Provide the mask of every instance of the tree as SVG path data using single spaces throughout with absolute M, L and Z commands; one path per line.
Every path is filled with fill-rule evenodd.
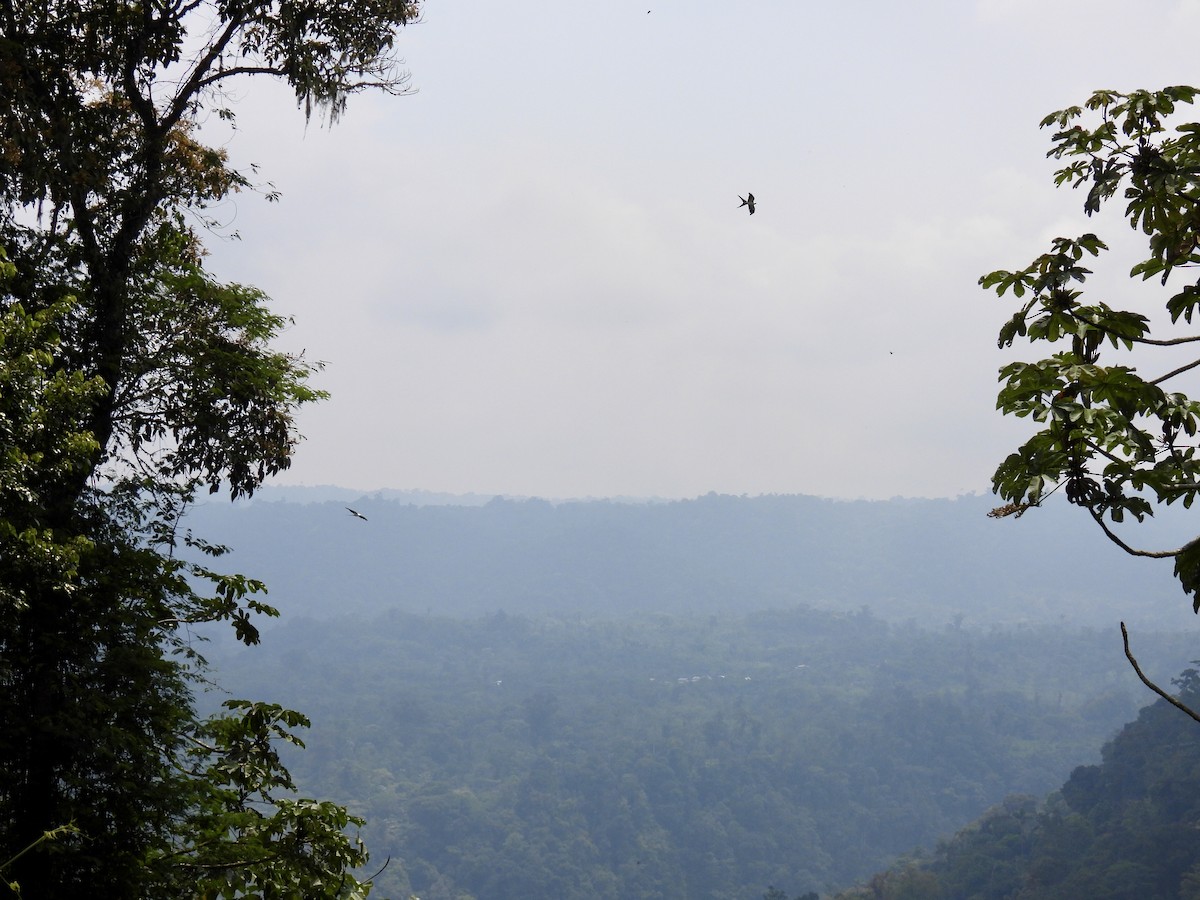
M 1200 301 L 1200 281 L 1187 271 L 1200 264 L 1200 122 L 1173 124 L 1180 105 L 1193 103 L 1198 89 L 1178 85 L 1158 91 L 1097 91 L 1085 103 L 1047 115 L 1040 125 L 1054 129 L 1049 156 L 1063 162 L 1054 182 L 1085 190 L 1084 212 L 1092 217 L 1119 194 L 1126 202 L 1122 217 L 1146 242 L 1146 255 L 1133 264 L 1128 277 L 1163 290 L 1158 298 L 1144 296 L 1146 288 L 1130 289 L 1131 308 L 1118 308 L 1084 290 L 1093 272 L 1084 265 L 1110 248 L 1095 233 L 1053 240 L 1050 250 L 1022 269 L 987 273 L 979 282 L 1002 297 L 1011 292 L 1019 306 L 999 332 L 999 347 L 1011 347 L 1018 338 L 1063 348 L 1035 362 L 1011 362 L 1002 368 L 997 407 L 1005 414 L 1032 419 L 1040 429 L 998 466 L 992 487 L 1007 503 L 992 516 L 1020 515 L 1043 504 L 1060 489 L 1067 502 L 1084 509 L 1111 541 L 1131 555 L 1173 560 L 1175 576 L 1200 613 L 1200 537 L 1176 548 L 1142 549 L 1128 539 L 1129 520 L 1141 523 L 1163 506 L 1179 503 L 1189 509 L 1200 494 L 1200 458 L 1197 454 L 1200 404 L 1178 389 L 1184 377 L 1200 366 L 1194 350 L 1200 337 L 1190 329 Z
M 787 893 L 780 889 L 773 886 L 768 886 L 767 892 L 763 894 L 763 900 L 788 900 Z M 819 900 L 818 895 L 813 891 L 803 895 L 797 895 L 796 900 Z
M 217 281 L 203 268 L 205 209 L 232 191 L 255 187 L 218 149 L 202 144 L 195 122 L 211 116 L 234 123 L 226 89 L 241 78 L 276 78 L 289 84 L 305 114 L 339 118 L 350 95 L 369 88 L 399 93 L 406 83 L 393 52 L 395 31 L 417 16 L 416 0 L 218 0 L 38 0 L 0 0 L 0 366 L 0 858 L 23 897 L 235 895 L 346 896 L 367 890 L 344 871 L 366 860 L 361 847 L 343 831 L 358 822 L 337 806 L 290 798 L 291 783 L 272 746 L 307 723 L 298 713 L 239 700 L 210 722 L 197 718 L 191 692 L 204 671 L 188 629 L 201 622 L 229 621 L 245 644 L 258 641 L 253 614 L 274 614 L 253 578 L 214 571 L 205 561 L 224 552 L 183 528 L 180 519 L 198 489 L 248 496 L 269 476 L 287 468 L 297 445 L 296 410 L 324 396 L 307 382 L 318 366 L 270 347 L 286 320 L 268 311 L 261 291 Z

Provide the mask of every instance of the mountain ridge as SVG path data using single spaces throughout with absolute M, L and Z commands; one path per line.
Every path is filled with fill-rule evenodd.
M 1126 557 L 1088 521 L 1063 505 L 1030 511 L 1020 521 L 988 519 L 994 499 L 973 494 L 951 500 L 843 501 L 800 495 L 735 496 L 710 494 L 690 500 L 634 503 L 614 500 L 562 501 L 492 497 L 486 503 L 416 503 L 362 494 L 310 502 L 262 499 L 249 504 L 202 504 L 192 509 L 184 525 L 232 549 L 227 566 L 267 582 L 275 606 L 315 617 L 391 609 L 474 616 L 492 613 L 618 615 L 631 612 L 708 613 L 808 605 L 841 609 L 865 606 L 894 622 L 916 617 L 936 627 L 953 620 L 982 624 L 1057 623 L 1112 627 L 1124 619 L 1134 628 L 1190 628 L 1195 619 L 1167 564 Z M 1159 540 L 1184 542 L 1187 533 L 1171 520 L 1156 524 Z M 366 523 L 349 516 L 347 504 L 367 516 Z

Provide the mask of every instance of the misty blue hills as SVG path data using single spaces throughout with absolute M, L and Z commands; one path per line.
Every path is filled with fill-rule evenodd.
M 680 501 L 587 500 L 565 501 L 382 491 L 366 494 L 342 488 L 266 488 L 249 503 L 205 503 L 192 510 L 184 526 L 233 550 L 222 566 L 266 581 L 272 602 L 287 614 L 320 617 L 371 613 L 386 609 L 454 616 L 490 614 L 620 616 L 636 613 L 703 614 L 807 606 L 870 611 L 889 621 L 915 620 L 933 628 L 952 621 L 974 625 L 1058 623 L 1113 628 L 1123 618 L 1132 628 L 1185 629 L 1197 623 L 1166 562 L 1131 558 L 1112 545 L 1080 511 L 1053 502 L 1017 518 L 997 520 L 986 515 L 998 502 L 991 496 L 873 501 L 843 501 L 796 495 L 734 496 L 713 494 Z M 1178 520 L 1151 523 L 1153 541 L 1136 532 L 1128 540 L 1156 547 L 1178 546 L 1192 537 Z M 350 516 L 347 505 L 367 515 L 365 523 Z
M 1198 622 L 1166 563 L 1128 558 L 1075 509 L 1053 504 L 1016 519 L 990 519 L 994 499 L 840 501 L 804 496 L 707 496 L 677 501 L 540 499 L 294 488 L 265 490 L 249 502 L 200 504 L 184 526 L 232 549 L 216 566 L 265 580 L 282 619 L 265 626 L 263 645 L 246 649 L 224 639 L 202 647 L 224 692 L 283 704 L 312 716 L 304 751 L 285 756 L 304 796 L 337 798 L 368 821 L 362 833 L 372 851 L 379 895 L 444 900 L 760 900 L 772 885 L 788 897 L 831 896 L 857 883 L 872 897 L 997 897 L 1049 864 L 1064 886 L 1082 883 L 1063 860 L 1075 855 L 1146 867 L 1152 853 L 1127 861 L 1104 843 L 1111 821 L 1055 820 L 1054 791 L 1101 759 L 1101 747 L 1151 699 L 1123 658 L 1117 622 L 1126 620 L 1146 671 L 1165 686 L 1196 658 Z M 1139 545 L 1177 546 L 1192 537 L 1181 519 L 1158 522 Z M 1154 834 L 1190 842 L 1195 828 L 1163 814 Z M 1137 876 L 1176 884 L 1197 858 Z M 917 850 L 934 864 L 881 871 Z M 1127 778 L 1130 823 L 1146 804 Z M 977 879 L 1000 892 L 953 891 Z M 1193 736 L 1163 732 L 1164 747 Z M 228 694 L 213 690 L 201 702 L 214 705 Z M 1058 844 L 1032 843 L 1043 832 Z

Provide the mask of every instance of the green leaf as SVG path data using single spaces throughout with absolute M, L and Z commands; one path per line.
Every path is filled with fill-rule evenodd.
M 1193 596 L 1193 613 L 1200 613 L 1200 540 L 1195 540 L 1186 545 L 1176 554 L 1174 564 L 1174 573 L 1185 592 Z

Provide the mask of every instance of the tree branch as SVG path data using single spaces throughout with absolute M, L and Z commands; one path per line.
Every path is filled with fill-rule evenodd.
M 240 75 L 247 75 L 264 74 L 282 77 L 287 75 L 287 70 L 277 66 L 239 66 L 221 70 L 202 79 L 198 82 L 197 87 L 201 89 L 221 80 Z
M 1104 336 L 1137 343 L 1155 346 L 1173 346 L 1196 342 L 1200 342 L 1200 335 L 1182 337 L 1166 339 L 1157 339 L 1136 335 L 1125 334 L 1106 327 L 1089 318 L 1081 315 L 1075 309 L 1068 312 L 1072 319 L 1084 325 L 1098 328 Z M 1032 307 L 1032 300 L 1025 312 L 1028 313 Z
M 1085 439 L 1084 444 L 1094 453 L 1108 459 L 1111 463 L 1124 464 L 1126 461 L 1117 456 L 1090 439 Z
M 237 33 L 245 25 L 245 16 L 240 14 L 231 14 L 229 20 L 220 34 L 214 38 L 210 46 L 195 61 L 192 69 L 187 78 L 183 81 L 163 118 L 162 127 L 164 134 L 178 123 L 198 94 L 207 84 L 221 77 L 220 73 L 216 76 L 206 75 Z
M 1154 683 L 1144 674 L 1130 648 L 1128 632 L 1125 623 L 1121 621 L 1120 628 L 1122 635 L 1125 654 L 1138 677 L 1147 688 L 1196 721 L 1200 723 L 1200 715 L 1182 702 L 1168 694 Z
M 1155 339 L 1142 337 L 1121 335 L 1114 332 L 1109 332 L 1120 339 L 1129 340 L 1135 343 L 1139 343 L 1157 346 L 1173 346 L 1200 341 L 1200 336 L 1190 336 L 1168 339 Z
M 1170 379 L 1178 375 L 1200 366 L 1200 359 L 1180 367 L 1148 383 L 1153 385 L 1157 385 Z
M 1167 551 L 1154 551 L 1140 550 L 1132 547 L 1126 543 L 1109 528 L 1101 515 L 1091 508 L 1087 507 L 1089 513 L 1108 538 L 1127 553 L 1131 555 L 1150 558 L 1164 559 L 1176 557 L 1181 553 L 1183 548 Z

